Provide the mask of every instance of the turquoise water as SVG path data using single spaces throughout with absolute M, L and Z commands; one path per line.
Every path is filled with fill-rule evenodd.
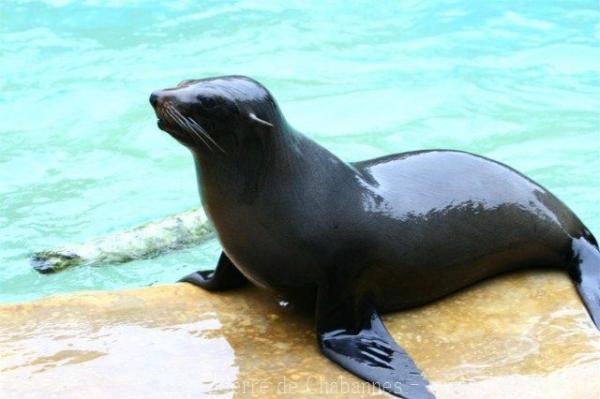
M 475 152 L 505 162 L 539 181 L 566 202 L 599 237 L 600 231 L 600 12 L 597 0 L 561 2 L 538 1 L 516 2 L 418 1 L 356 2 L 246 1 L 47 1 L 1 1 L 0 6 L 0 302 L 22 301 L 64 291 L 142 286 L 160 282 L 170 282 L 195 269 L 212 267 L 220 248 L 216 242 L 157 258 L 120 265 L 77 268 L 53 275 L 38 275 L 29 265 L 28 256 L 34 251 L 87 240 L 198 206 L 192 157 L 183 147 L 155 127 L 155 118 L 146 98 L 152 90 L 173 85 L 184 79 L 227 74 L 247 74 L 264 83 L 275 95 L 291 123 L 348 161 L 425 148 L 452 148 Z

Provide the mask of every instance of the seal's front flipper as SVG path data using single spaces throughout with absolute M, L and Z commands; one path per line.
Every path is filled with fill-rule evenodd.
M 435 399 L 434 395 L 429 392 L 427 388 L 428 383 L 408 354 L 396 344 L 394 340 L 389 334 L 376 311 L 372 306 L 363 306 L 357 310 L 357 303 L 350 299 L 340 303 L 331 302 L 331 298 L 325 298 L 320 292 L 317 307 L 317 332 L 321 350 L 328 358 L 349 371 L 380 388 L 402 398 L 411 399 Z
M 231 289 L 240 287 L 246 284 L 248 281 L 235 266 L 223 252 L 222 252 L 215 270 L 200 271 L 190 274 L 179 280 L 179 282 L 186 282 L 211 291 L 217 291 Z
M 589 313 L 597 329 L 600 330 L 600 252 L 596 246 L 583 237 L 573 241 L 573 251 L 575 263 L 570 270 L 570 274 L 575 282 L 577 290 Z

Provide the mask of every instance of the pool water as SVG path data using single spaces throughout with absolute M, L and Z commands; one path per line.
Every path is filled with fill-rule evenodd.
M 156 258 L 119 265 L 74 268 L 54 275 L 39 275 L 28 265 L 30 253 L 72 242 L 82 242 L 198 206 L 193 163 L 188 151 L 156 127 L 154 114 L 147 100 L 150 91 L 174 85 L 184 79 L 229 74 L 246 74 L 264 83 L 274 94 L 290 123 L 348 161 L 423 148 L 451 148 L 479 153 L 515 167 L 550 189 L 572 208 L 595 234 L 600 237 L 600 10 L 597 0 L 564 2 L 370 1 L 347 2 L 261 1 L 22 1 L 0 2 L 0 302 L 15 302 L 72 290 L 132 287 L 174 281 L 188 272 L 213 266 L 220 250 L 216 241 Z

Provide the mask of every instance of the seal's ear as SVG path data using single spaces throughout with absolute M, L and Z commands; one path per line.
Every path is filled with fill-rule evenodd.
M 248 114 L 248 116 L 250 120 L 259 124 L 263 126 L 272 127 L 273 127 L 273 124 L 264 120 L 259 118 L 254 112 L 250 111 Z

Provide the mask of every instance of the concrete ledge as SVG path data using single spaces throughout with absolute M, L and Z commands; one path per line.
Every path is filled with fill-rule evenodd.
M 310 317 L 279 307 L 276 298 L 269 293 L 253 288 L 213 295 L 185 283 L 114 292 L 90 292 L 49 297 L 32 303 L 0 306 L 0 398 L 176 398 L 271 396 L 304 397 L 347 397 L 349 393 L 360 391 L 367 397 L 371 388 L 319 355 Z M 530 272 L 507 276 L 476 286 L 430 306 L 386 316 L 385 321 L 392 334 L 424 371 L 439 399 L 450 398 L 600 398 L 600 335 L 593 326 L 567 276 L 550 272 Z

